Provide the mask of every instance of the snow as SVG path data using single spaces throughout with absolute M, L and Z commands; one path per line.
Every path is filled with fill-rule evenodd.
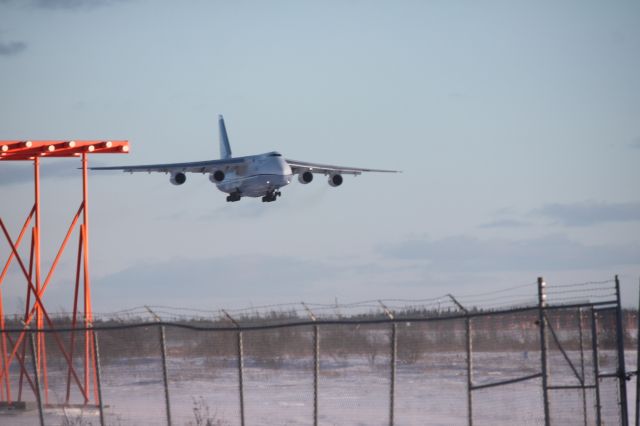
M 466 366 L 464 353 L 454 352 L 427 353 L 413 363 L 398 363 L 396 374 L 395 425 L 465 425 L 467 421 Z M 321 357 L 320 373 L 318 386 L 319 425 L 389 425 L 390 371 L 389 356 L 378 356 L 372 361 L 369 357 L 352 355 L 339 357 L 325 355 Z M 168 357 L 168 372 L 173 425 L 207 425 L 240 425 L 239 411 L 240 403 L 236 359 L 223 357 Z M 243 371 L 245 419 L 247 425 L 313 425 L 313 367 L 311 357 L 284 359 L 274 364 L 265 364 L 264 360 L 248 357 Z M 102 365 L 102 388 L 106 423 L 110 425 L 166 425 L 165 399 L 160 357 L 130 358 Z M 474 425 L 543 424 L 541 378 L 473 391 Z M 539 372 L 539 352 L 474 352 L 474 384 L 491 383 Z M 552 423 L 584 425 L 581 390 L 549 391 Z M 99 425 L 99 411 L 94 408 L 46 408 L 44 423 L 54 425 Z M 600 388 L 605 420 L 616 420 L 617 382 L 612 379 Z M 12 415 L 0 414 L 0 425 L 38 425 L 37 410 Z M 66 387 L 58 385 L 64 377 L 65 371 L 51 369 L 49 402 L 64 401 Z M 576 380 L 569 369 L 556 369 L 549 382 L 570 384 Z M 591 390 L 587 392 L 588 425 L 594 423 L 594 394 Z M 634 414 L 635 380 L 627 385 L 631 419 Z M 628 366 L 634 365 L 636 354 L 630 350 L 626 355 Z M 569 352 L 570 359 L 577 359 L 579 352 Z M 551 365 L 560 365 L 558 360 L 550 359 Z M 616 359 L 614 354 L 607 354 L 608 359 Z

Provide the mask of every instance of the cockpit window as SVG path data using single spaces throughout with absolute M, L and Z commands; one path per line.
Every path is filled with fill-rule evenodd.
M 272 152 L 274 153 L 270 153 L 269 156 L 274 157 L 280 157 L 283 155 L 277 152 Z

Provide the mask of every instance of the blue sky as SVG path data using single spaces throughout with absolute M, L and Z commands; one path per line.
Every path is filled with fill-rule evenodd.
M 206 177 L 191 176 L 181 188 L 170 185 L 165 175 L 91 174 L 91 258 L 95 310 L 110 311 L 143 304 L 215 308 L 303 300 L 321 303 L 379 298 L 420 298 L 481 292 L 532 282 L 541 274 L 552 284 L 608 279 L 619 273 L 628 304 L 635 304 L 640 273 L 640 54 L 640 5 L 636 2 L 327 1 L 198 1 L 74 0 L 30 1 L 0 0 L 0 139 L 129 139 L 133 148 L 128 156 L 93 156 L 92 164 L 110 165 L 210 159 L 218 156 L 216 114 L 224 113 L 234 155 L 280 150 L 288 158 L 351 166 L 403 169 L 403 174 L 348 177 L 340 188 L 330 188 L 321 178 L 308 185 L 291 184 L 275 204 L 246 199 L 229 205 Z M 76 161 L 48 162 L 43 169 L 43 266 L 49 265 L 81 196 Z M 28 165 L 0 164 L 0 215 L 15 233 L 33 202 Z M 68 252 L 44 300 L 61 311 L 70 311 L 73 256 Z M 15 267 L 3 285 L 6 309 L 18 312 L 24 293 Z M 0 244 L 0 260 L 9 255 L 7 244 Z

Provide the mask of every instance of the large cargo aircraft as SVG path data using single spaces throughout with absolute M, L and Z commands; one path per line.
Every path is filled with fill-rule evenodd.
M 295 174 L 300 183 L 307 184 L 313 180 L 315 174 L 327 175 L 329 185 L 333 187 L 340 186 L 343 182 L 343 175 L 358 175 L 364 172 L 372 172 L 395 173 L 395 170 L 372 169 L 329 165 L 286 159 L 277 151 L 260 154 L 233 158 L 223 117 L 219 114 L 220 159 L 214 160 L 194 162 L 102 167 L 92 167 L 91 170 L 120 170 L 131 173 L 136 172 L 161 172 L 170 175 L 170 182 L 175 185 L 183 185 L 186 181 L 186 173 L 209 174 L 209 179 L 216 185 L 219 190 L 228 194 L 226 201 L 231 202 L 239 201 L 243 197 L 262 197 L 262 202 L 273 202 L 281 195 L 279 189 L 290 184 Z

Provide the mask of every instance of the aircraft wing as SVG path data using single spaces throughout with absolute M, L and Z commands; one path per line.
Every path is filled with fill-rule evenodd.
M 240 171 L 244 166 L 244 157 L 196 162 L 157 164 L 140 165 L 120 166 L 98 167 L 90 167 L 91 170 L 120 170 L 131 173 L 136 172 L 161 172 L 165 173 L 180 172 L 203 173 L 211 173 L 218 170 L 227 171 L 231 170 Z
M 376 169 L 339 166 L 322 164 L 286 159 L 294 174 L 303 173 L 307 171 L 314 173 L 329 175 L 334 173 L 345 174 L 359 175 L 364 172 L 400 173 L 396 170 Z

